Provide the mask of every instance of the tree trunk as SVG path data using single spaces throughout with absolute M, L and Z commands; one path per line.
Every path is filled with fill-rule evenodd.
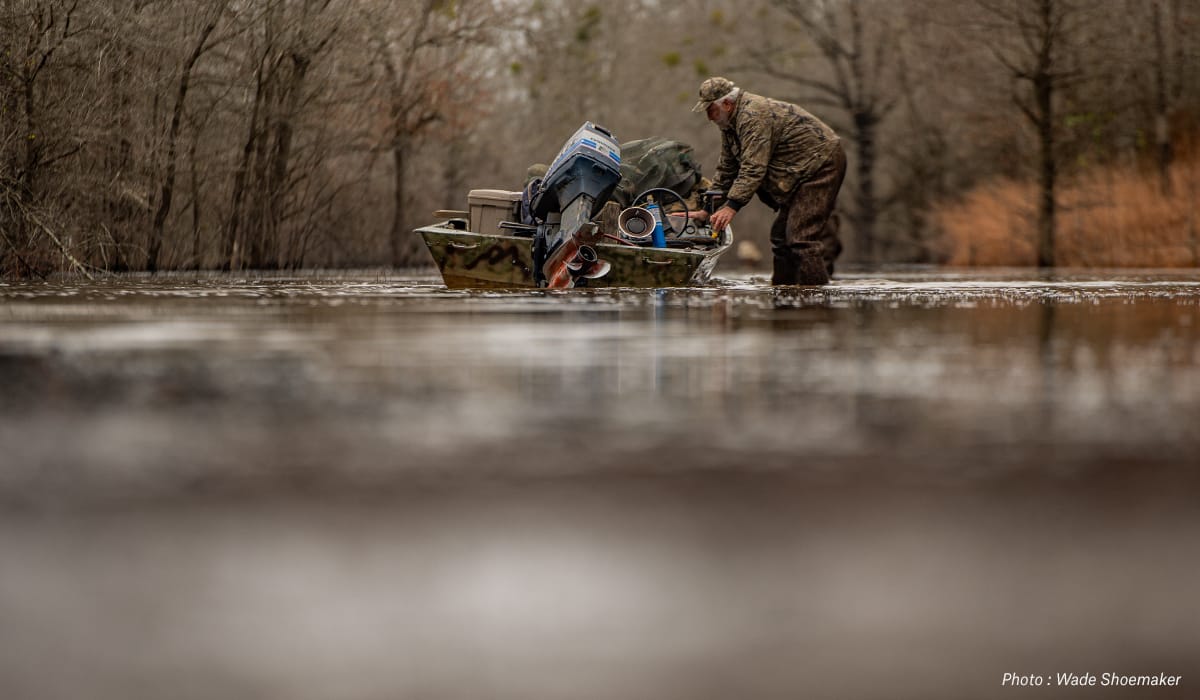
M 251 198 L 248 205 L 245 234 L 248 265 L 253 269 L 263 269 L 270 254 L 269 226 L 270 220 L 267 209 L 270 205 L 269 160 L 271 134 L 278 105 L 278 64 L 270 66 L 270 72 L 263 77 L 263 107 L 259 133 L 251 160 L 251 186 L 247 191 Z
M 1055 142 L 1052 104 L 1053 92 L 1052 79 L 1048 74 L 1038 75 L 1035 81 L 1036 99 L 1039 111 L 1038 129 L 1040 152 L 1040 201 L 1038 219 L 1037 263 L 1039 267 L 1052 267 L 1056 266 L 1055 253 L 1056 178 Z
M 1190 206 L 1186 207 L 1188 214 L 1188 237 L 1193 267 L 1200 267 L 1200 237 L 1197 233 L 1197 219 L 1198 190 L 1196 178 L 1196 167 L 1191 167 L 1186 170 L 1188 174 L 1188 193 Z
M 1154 0 L 1152 7 L 1152 15 L 1155 52 L 1154 70 L 1155 76 L 1156 100 L 1155 130 L 1158 170 L 1161 190 L 1165 196 L 1171 194 L 1171 185 L 1169 169 L 1172 158 L 1172 146 L 1168 116 L 1167 60 L 1163 29 L 1162 0 Z
M 110 74 L 109 93 L 111 102 L 109 124 L 110 135 L 104 165 L 105 172 L 112 173 L 113 185 L 106 199 L 105 212 L 108 225 L 109 242 L 113 250 L 113 259 L 110 265 L 104 253 L 105 242 L 98 243 L 105 267 L 111 271 L 120 272 L 130 270 L 131 264 L 125 260 L 124 243 L 128 222 L 134 217 L 135 208 L 127 194 L 128 187 L 127 182 L 132 170 L 133 147 L 130 135 L 133 131 L 131 124 L 131 99 L 129 85 L 129 70 L 125 67 L 133 62 L 134 53 L 127 43 L 122 50 L 125 63 L 118 63 Z M 112 10 L 115 15 L 120 10 L 118 0 L 114 0 Z
M 1186 60 L 1187 56 L 1184 45 L 1184 37 L 1188 35 L 1187 30 L 1183 29 L 1184 23 L 1183 10 L 1181 0 L 1172 0 L 1170 23 L 1172 31 L 1175 54 L 1174 60 L 1176 76 L 1171 92 L 1174 99 L 1177 103 L 1182 99 L 1185 83 L 1185 68 L 1188 64 Z
M 877 260 L 875 228 L 878 215 L 878 203 L 875 196 L 874 179 L 875 157 L 875 138 L 876 126 L 874 114 L 861 112 L 854 115 L 855 128 L 854 135 L 858 157 L 856 163 L 856 197 L 857 214 L 856 221 L 860 251 L 863 261 L 874 264 Z
M 32 201 L 40 158 L 42 141 L 36 122 L 36 97 L 35 86 L 36 74 L 31 71 L 28 64 L 32 59 L 31 53 L 23 75 L 23 95 L 24 101 L 23 108 L 25 123 L 25 133 L 21 135 L 21 141 L 25 146 L 22 172 L 22 176 L 19 180 L 20 189 L 19 194 L 25 201 Z
M 157 271 L 164 235 L 164 224 L 171 207 L 177 167 L 177 143 L 182 121 L 184 106 L 190 82 L 191 72 L 204 51 L 207 40 L 220 18 L 219 10 L 204 27 L 198 40 L 182 69 L 168 137 L 166 171 L 161 188 L 159 205 L 154 218 L 147 260 L 147 270 L 152 274 Z
M 1040 0 L 1040 25 L 1041 39 L 1036 71 L 1032 77 L 1035 102 L 1035 125 L 1038 133 L 1040 153 L 1040 199 L 1038 215 L 1037 265 L 1044 268 L 1055 266 L 1056 167 L 1053 101 L 1055 82 L 1053 72 L 1053 49 L 1056 36 L 1054 9 L 1055 0 Z
M 459 137 L 451 140 L 447 148 L 446 165 L 444 176 L 443 208 L 452 210 L 457 209 L 462 209 L 466 203 L 462 164 L 465 154 L 466 138 Z
M 298 53 L 292 53 L 292 72 L 283 91 L 284 96 L 280 119 L 277 124 L 269 176 L 268 199 L 269 227 L 273 234 L 275 253 L 274 265 L 282 270 L 289 252 L 280 237 L 287 194 L 290 162 L 294 138 L 293 120 L 298 112 L 303 85 L 311 60 L 308 56 Z
M 255 73 L 256 88 L 250 116 L 247 136 L 234 178 L 230 215 L 226 233 L 223 270 L 234 270 L 240 268 L 244 245 L 239 245 L 238 238 L 246 192 L 246 184 L 251 158 L 255 150 L 259 136 L 259 118 L 264 88 L 262 60 L 266 60 L 264 55 Z
M 392 256 L 392 266 L 401 267 L 409 263 L 411 257 L 409 239 L 411 235 L 405 229 L 406 208 L 405 207 L 407 146 L 401 140 L 393 144 L 392 149 L 395 171 L 393 197 L 394 210 L 390 240 Z
M 192 205 L 192 243 L 191 266 L 193 270 L 200 270 L 203 252 L 201 244 L 201 233 L 200 190 L 197 163 L 197 146 L 200 134 L 198 130 L 194 135 L 189 148 L 189 168 Z

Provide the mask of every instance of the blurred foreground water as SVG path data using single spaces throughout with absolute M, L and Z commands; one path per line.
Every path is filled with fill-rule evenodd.
M 1195 697 L 1200 687 L 1200 429 L 1200 273 L 1038 274 L 1017 270 L 980 273 L 917 272 L 846 276 L 822 289 L 773 289 L 751 279 L 725 279 L 706 289 L 485 293 L 445 291 L 436 279 L 363 274 L 266 278 L 176 277 L 0 285 L 0 698 L 788 698 Z M 1054 673 L 1182 674 L 1178 688 L 1056 688 Z M 1045 678 L 1042 688 L 1001 687 L 1006 671 Z

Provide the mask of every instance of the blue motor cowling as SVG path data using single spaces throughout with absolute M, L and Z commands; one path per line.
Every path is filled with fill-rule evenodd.
M 587 218 L 597 215 L 609 198 L 620 180 L 620 146 L 610 131 L 589 121 L 584 123 L 564 146 L 551 164 L 542 180 L 540 188 L 532 203 L 533 214 L 541 219 L 554 212 L 564 212 L 580 196 L 588 197 Z

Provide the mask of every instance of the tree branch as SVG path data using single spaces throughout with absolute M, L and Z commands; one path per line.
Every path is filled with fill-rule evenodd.
M 93 275 L 89 272 L 88 267 L 77 259 L 68 249 L 54 232 L 20 201 L 16 199 L 15 203 L 25 219 L 31 222 L 41 230 L 55 245 L 64 257 L 71 263 L 72 267 L 89 280 L 94 280 Z

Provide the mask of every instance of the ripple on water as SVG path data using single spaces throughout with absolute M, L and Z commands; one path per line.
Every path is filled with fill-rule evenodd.
M 282 455 L 305 464 L 350 464 L 367 471 L 436 463 L 468 472 L 505 463 L 525 446 L 562 443 L 562 432 L 602 441 L 605 449 L 547 463 L 546 470 L 608 469 L 615 464 L 650 463 L 669 470 L 694 462 L 788 464 L 801 471 L 830 463 L 938 465 L 949 472 L 980 461 L 1033 470 L 1045 460 L 1100 462 L 1157 455 L 1169 461 L 1199 444 L 1193 430 L 1200 401 L 1200 276 L 1170 272 L 1033 276 L 926 271 L 844 276 L 823 288 L 771 288 L 753 277 L 728 276 L 705 288 L 496 291 L 446 290 L 431 277 L 335 276 L 117 278 L 88 283 L 10 283 L 0 288 L 0 372 L 13 388 L 0 403 L 0 411 L 25 427 L 5 435 L 32 464 L 108 460 L 126 470 L 164 458 L 199 471 L 235 470 L 249 461 L 279 463 Z M 55 439 L 63 430 L 96 438 L 97 411 L 122 422 L 125 437 L 98 453 Z M 136 431 L 138 425 L 155 425 L 153 436 Z

